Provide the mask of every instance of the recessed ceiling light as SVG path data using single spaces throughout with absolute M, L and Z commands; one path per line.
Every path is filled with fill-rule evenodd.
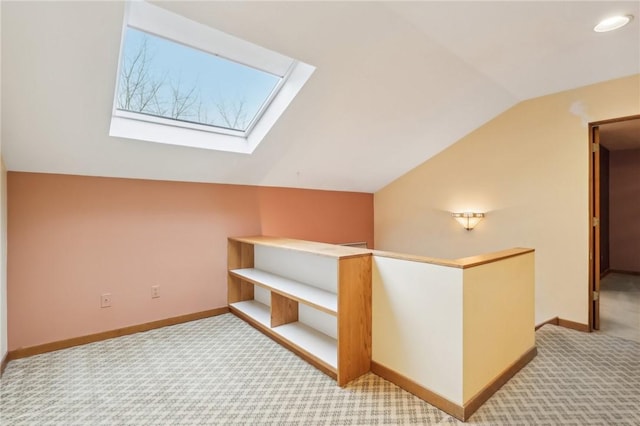
M 615 30 L 620 28 L 626 25 L 633 19 L 633 15 L 621 15 L 617 16 L 614 16 L 603 20 L 597 24 L 594 28 L 594 32 L 606 32 Z

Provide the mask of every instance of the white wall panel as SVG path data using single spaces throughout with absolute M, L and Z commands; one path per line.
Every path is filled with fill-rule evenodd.
M 372 359 L 453 402 L 462 405 L 463 388 L 462 325 L 463 318 L 462 279 L 462 269 L 447 267 L 425 263 L 373 256 L 373 289 L 372 324 L 373 328 Z

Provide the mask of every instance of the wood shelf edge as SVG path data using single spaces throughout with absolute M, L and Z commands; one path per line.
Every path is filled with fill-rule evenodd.
M 455 259 L 443 259 L 417 255 L 405 254 L 400 253 L 376 250 L 372 250 L 373 256 L 416 262 L 425 263 L 454 268 L 464 269 L 482 265 L 534 252 L 536 250 L 529 248 L 513 248 L 495 252 L 468 257 Z
M 418 255 L 406 254 L 386 251 L 378 250 L 372 250 L 373 256 L 416 262 L 425 263 L 448 267 L 457 268 L 462 268 L 462 266 L 457 260 L 443 259 L 430 257 Z
M 518 247 L 480 255 L 455 259 L 445 259 L 416 255 L 407 254 L 371 249 L 363 249 L 340 245 L 287 238 L 264 236 L 250 236 L 248 237 L 228 237 L 228 241 L 254 245 L 261 245 L 302 252 L 343 259 L 366 256 L 374 256 L 432 264 L 456 268 L 469 268 L 533 252 L 535 249 Z
M 490 253 L 457 259 L 454 261 L 459 263 L 461 268 L 465 269 L 499 261 L 513 257 L 519 256 L 535 252 L 535 249 L 529 248 L 513 248 Z
M 265 236 L 232 237 L 228 237 L 228 241 L 233 241 L 248 244 L 268 246 L 283 249 L 303 252 L 340 259 L 365 256 L 371 256 L 371 250 L 334 244 L 280 237 Z

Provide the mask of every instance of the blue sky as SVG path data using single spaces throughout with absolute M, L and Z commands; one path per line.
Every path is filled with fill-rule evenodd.
M 242 123 L 238 123 L 237 130 L 245 130 L 244 127 L 249 124 L 280 79 L 276 76 L 158 37 L 143 32 L 129 27 L 125 35 L 124 65 L 130 64 L 132 59 L 140 49 L 146 38 L 150 79 L 164 83 L 158 93 L 158 100 L 167 108 L 171 101 L 172 88 L 179 87 L 182 94 L 187 94 L 193 87 L 197 87 L 192 96 L 198 96 L 199 112 L 195 104 L 184 115 L 187 121 L 203 122 L 205 117 L 209 124 L 224 127 L 229 127 L 218 111 L 218 105 L 225 105 L 225 110 L 234 118 L 240 102 L 244 101 L 244 110 L 247 119 Z M 121 81 L 120 92 L 125 90 Z M 135 106 L 129 110 L 136 110 Z

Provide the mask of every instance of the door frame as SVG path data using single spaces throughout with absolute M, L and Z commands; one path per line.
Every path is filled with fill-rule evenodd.
M 599 292 L 600 284 L 600 227 L 599 223 L 600 215 L 600 182 L 599 125 L 603 123 L 596 124 L 590 123 L 589 128 L 590 176 L 589 205 L 589 278 L 588 294 L 589 302 L 589 327 L 590 331 L 599 329 L 600 316 L 599 307 L 599 298 L 595 299 L 594 295 Z
M 595 150 L 593 149 L 594 143 L 599 142 L 599 126 L 607 124 L 631 120 L 640 119 L 640 115 L 634 115 L 598 121 L 589 123 L 588 129 L 589 133 L 588 145 L 589 159 L 589 215 L 588 219 L 589 231 L 589 271 L 588 294 L 589 326 L 590 331 L 599 330 L 599 300 L 594 300 L 594 291 L 599 293 L 600 287 L 600 240 L 599 235 L 600 231 L 599 220 L 599 208 L 600 188 L 599 184 L 600 174 L 600 166 L 599 145 Z

